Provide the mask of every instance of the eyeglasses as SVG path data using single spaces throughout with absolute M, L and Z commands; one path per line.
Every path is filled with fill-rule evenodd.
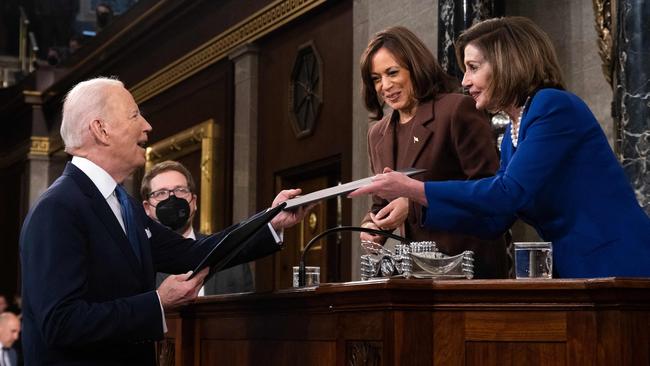
M 162 201 L 168 199 L 171 193 L 173 193 L 175 197 L 179 198 L 186 199 L 191 196 L 191 192 L 188 188 L 184 187 L 177 187 L 170 190 L 164 189 L 158 190 L 151 193 L 148 196 L 149 199 L 153 199 L 157 201 Z

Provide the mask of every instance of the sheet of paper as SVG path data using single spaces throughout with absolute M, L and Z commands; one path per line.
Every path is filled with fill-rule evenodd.
M 353 191 L 372 182 L 373 176 L 365 178 L 339 185 L 331 187 L 301 196 L 285 201 L 287 203 L 285 210 L 297 207 L 325 199 L 348 193 Z M 426 169 L 418 169 L 411 168 L 407 169 L 401 170 L 399 172 L 410 176 L 421 173 L 426 171 Z

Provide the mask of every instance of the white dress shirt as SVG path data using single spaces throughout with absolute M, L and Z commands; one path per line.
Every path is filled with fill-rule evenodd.
M 0 341 L 0 366 L 17 366 L 12 364 L 9 356 L 9 352 L 4 350 L 4 346 Z

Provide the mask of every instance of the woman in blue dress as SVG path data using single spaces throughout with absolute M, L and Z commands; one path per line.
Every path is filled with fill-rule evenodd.
M 504 113 L 512 120 L 502 142 L 501 166 L 495 176 L 471 181 L 420 182 L 388 169 L 375 177 L 373 183 L 352 193 L 350 197 L 371 193 L 387 199 L 407 197 L 423 205 L 423 225 L 430 229 L 468 233 L 491 238 L 504 233 L 518 217 L 533 226 L 544 240 L 553 242 L 553 251 L 555 276 L 566 278 L 618 276 L 650 277 L 650 219 L 637 202 L 634 191 L 610 147 L 600 125 L 584 102 L 577 96 L 565 90 L 557 57 L 549 37 L 529 19 L 521 17 L 506 17 L 483 21 L 465 31 L 456 42 L 457 59 L 464 72 L 463 85 L 474 99 L 477 109 Z

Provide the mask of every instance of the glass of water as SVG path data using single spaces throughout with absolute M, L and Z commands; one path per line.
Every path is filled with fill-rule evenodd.
M 311 287 L 318 286 L 320 282 L 320 267 L 316 266 L 305 266 L 305 287 Z M 297 288 L 300 287 L 299 282 L 299 267 L 294 265 L 293 270 L 293 287 Z
M 515 270 L 517 279 L 528 279 L 532 278 L 543 279 L 548 279 L 552 278 L 553 267 L 552 252 L 552 242 L 514 242 L 515 258 Z

